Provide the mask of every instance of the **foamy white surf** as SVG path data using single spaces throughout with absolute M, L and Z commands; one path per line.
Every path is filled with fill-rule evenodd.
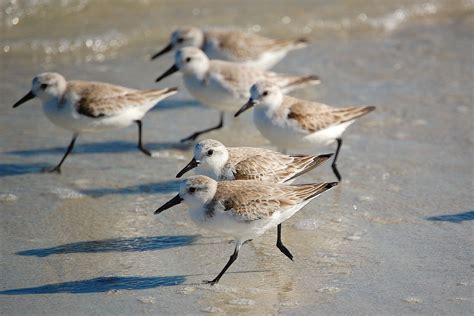
M 318 37 L 355 32 L 372 32 L 391 33 L 406 24 L 417 19 L 462 15 L 474 8 L 474 0 L 435 0 L 424 2 L 415 2 L 400 0 L 395 3 L 389 2 L 374 7 L 370 1 L 353 4 L 328 3 L 324 1 L 312 5 L 303 11 L 287 6 L 284 1 L 275 1 L 273 8 L 275 16 L 282 15 L 279 19 L 266 20 L 262 14 L 266 9 L 264 3 L 253 4 L 253 9 L 239 19 L 240 25 L 228 25 L 228 21 L 232 19 L 233 11 L 221 10 L 222 3 L 212 3 L 212 9 L 208 8 L 208 2 L 196 2 L 191 6 L 185 3 L 175 4 L 181 10 L 166 11 L 167 7 L 155 1 L 135 3 L 121 3 L 119 7 L 115 1 L 102 0 L 99 6 L 88 0 L 18 0 L 0 2 L 0 13 L 2 25 L 7 31 L 2 36 L 0 43 L 0 54 L 9 55 L 13 54 L 44 59 L 49 62 L 54 58 L 66 58 L 63 62 L 77 62 L 104 61 L 130 49 L 152 50 L 165 42 L 171 31 L 171 26 L 176 27 L 176 21 L 191 21 L 192 17 L 216 14 L 214 26 L 207 24 L 202 26 L 242 29 L 267 35 L 278 34 L 285 30 L 287 37 L 313 34 Z M 62 28 L 51 28 L 49 21 L 54 21 Z M 315 6 L 318 6 L 317 16 L 310 14 Z M 249 9 L 247 3 L 241 3 L 242 9 Z M 156 16 L 152 16 L 149 12 L 156 12 Z

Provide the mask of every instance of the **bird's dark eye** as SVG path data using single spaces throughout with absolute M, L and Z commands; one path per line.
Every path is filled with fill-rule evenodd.
M 44 90 L 49 86 L 46 84 L 41 84 L 40 87 L 43 91 Z
M 177 41 L 177 43 L 181 43 L 185 40 L 182 38 L 178 38 Z
M 208 156 L 212 156 L 214 152 L 212 149 L 210 150 L 208 150 L 207 154 Z
M 191 57 L 187 57 L 185 60 L 187 63 L 191 61 Z
M 190 187 L 189 190 L 190 193 L 194 193 L 196 190 L 196 188 L 192 187 Z
M 264 91 L 262 94 L 263 96 L 267 96 L 268 95 L 268 91 Z

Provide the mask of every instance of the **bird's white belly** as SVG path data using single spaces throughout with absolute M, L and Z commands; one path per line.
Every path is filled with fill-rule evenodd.
M 234 216 L 232 212 L 228 211 L 216 211 L 211 215 L 206 214 L 205 210 L 202 208 L 189 209 L 192 220 L 198 225 L 212 232 L 232 237 L 235 240 L 244 241 L 255 238 L 263 234 L 268 230 L 287 220 L 307 204 L 311 201 L 309 200 L 301 204 L 296 205 L 288 209 L 281 211 L 276 211 L 269 217 L 249 221 L 245 221 L 240 217 Z
M 317 131 L 313 133 L 306 132 L 294 124 L 285 119 L 281 120 L 275 119 L 272 114 L 259 109 L 254 109 L 254 122 L 260 133 L 272 143 L 280 149 L 297 148 L 305 148 L 313 146 L 325 146 L 330 144 L 342 135 L 345 130 L 353 121 L 346 122 L 341 124 Z
M 189 209 L 192 220 L 199 226 L 218 234 L 231 237 L 235 240 L 239 240 L 244 241 L 255 238 L 261 235 L 265 232 L 265 229 L 272 220 L 271 218 L 249 221 L 244 221 L 233 216 L 230 211 L 216 211 L 212 216 L 208 216 L 203 209 Z
M 216 109 L 220 111 L 233 112 L 237 111 L 242 104 L 247 101 L 238 97 L 237 94 L 231 91 L 215 78 L 211 77 L 203 83 L 203 82 L 192 77 L 184 76 L 184 82 L 191 95 L 204 105 Z
M 261 110 L 259 108 L 254 109 L 254 113 L 253 117 L 255 125 L 262 135 L 266 138 L 273 144 L 281 149 L 293 148 L 295 147 L 302 146 L 302 140 L 305 135 L 302 131 L 290 126 L 283 121 L 279 121 L 272 117 L 270 113 Z
M 112 129 L 127 127 L 135 121 L 140 120 L 143 116 L 138 115 L 133 109 L 131 109 L 117 115 L 112 116 L 108 117 L 102 117 L 90 119 L 91 121 L 87 131 L 96 131 Z
M 74 114 L 76 114 L 71 107 L 66 104 L 62 106 L 58 106 L 58 103 L 55 101 L 43 102 L 43 110 L 45 114 L 50 121 L 57 126 L 70 131 L 76 132 L 76 130 L 79 126 L 78 119 Z
M 270 69 L 274 66 L 286 56 L 286 51 L 281 50 L 283 51 L 272 51 L 266 52 L 262 54 L 255 59 L 242 62 L 240 63 L 246 66 L 258 68 L 264 70 L 266 70 Z
M 353 121 L 344 122 L 344 123 L 326 128 L 308 135 L 304 137 L 304 141 L 316 144 L 324 145 L 328 145 L 335 141 L 338 138 L 340 138 L 348 126 L 352 124 L 355 121 L 351 120 Z
M 311 201 L 311 199 L 301 204 L 296 205 L 291 208 L 286 210 L 282 212 L 281 211 L 275 212 L 272 216 L 272 221 L 271 226 L 266 229 L 270 228 L 278 226 L 277 225 L 282 223 L 290 218 L 305 206 Z
M 56 102 L 48 102 L 43 104 L 43 109 L 47 117 L 56 125 L 64 129 L 69 130 L 75 133 L 86 132 L 92 132 L 120 128 L 128 126 L 136 120 L 138 120 L 142 118 L 144 114 L 139 108 L 132 108 L 113 116 L 107 116 L 94 118 L 83 115 L 76 112 L 75 107 L 67 103 L 62 106 L 58 106 Z

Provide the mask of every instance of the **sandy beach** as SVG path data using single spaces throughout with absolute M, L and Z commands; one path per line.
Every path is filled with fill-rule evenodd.
M 473 1 L 400 1 L 388 4 L 368 0 L 338 2 L 322 1 L 297 1 L 290 7 L 286 1 L 237 2 L 105 1 L 2 1 L 0 112 L 0 315 L 191 315 L 207 313 L 257 315 L 473 315 L 473 246 L 474 199 L 473 195 L 474 7 Z M 179 139 L 219 121 L 217 112 L 199 105 L 186 90 L 178 74 L 156 84 L 153 80 L 172 64 L 172 55 L 151 62 L 149 56 L 165 45 L 171 30 L 180 25 L 233 27 L 277 38 L 309 37 L 311 44 L 307 49 L 295 51 L 275 67 L 276 71 L 299 74 L 318 74 L 323 84 L 291 94 L 337 106 L 374 105 L 377 109 L 348 128 L 338 163 L 343 183 L 311 203 L 284 224 L 284 242 L 296 258 L 292 263 L 275 248 L 275 230 L 243 246 L 236 262 L 217 286 L 202 285 L 201 281 L 216 276 L 234 249 L 230 241 L 195 227 L 182 204 L 155 217 L 153 211 L 176 194 L 179 184 L 174 175 L 190 160 L 192 144 L 179 144 Z M 52 125 L 42 112 L 38 99 L 14 109 L 10 107 L 30 89 L 32 76 L 43 71 L 58 71 L 68 79 L 104 81 L 137 88 L 178 86 L 181 92 L 157 105 L 144 119 L 144 142 L 156 153 L 152 159 L 136 150 L 136 127 L 80 136 L 73 154 L 65 161 L 61 175 L 42 173 L 42 168 L 58 163 L 72 135 Z M 227 127 L 207 135 L 229 146 L 259 146 L 274 149 L 257 131 L 248 112 L 238 119 L 226 117 Z M 336 181 L 328 163 L 298 179 L 297 183 Z M 328 153 L 336 149 L 330 146 L 305 153 Z

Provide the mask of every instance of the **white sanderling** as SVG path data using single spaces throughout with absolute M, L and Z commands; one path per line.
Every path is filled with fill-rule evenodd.
M 154 214 L 158 214 L 167 209 L 184 201 L 188 205 L 190 214 L 193 221 L 200 226 L 214 232 L 220 233 L 234 238 L 236 242 L 234 253 L 230 257 L 228 262 L 219 274 L 211 281 L 205 281 L 211 284 L 218 283 L 221 277 L 236 259 L 242 244 L 261 235 L 267 230 L 277 226 L 289 218 L 320 194 L 335 186 L 338 182 L 326 183 L 290 185 L 248 180 L 224 181 L 218 182 L 208 177 L 199 175 L 190 177 L 181 183 L 179 194 L 156 210 Z M 288 251 L 283 244 L 277 245 L 282 252 Z
M 256 82 L 260 80 L 266 80 L 279 86 L 284 93 L 310 85 L 319 84 L 321 80 L 316 76 L 298 76 L 268 72 L 255 68 L 243 66 L 235 63 L 216 60 L 210 60 L 200 49 L 192 47 L 187 47 L 178 50 L 175 55 L 175 64 L 158 78 L 157 82 L 170 75 L 178 71 L 183 72 L 183 80 L 188 91 L 201 103 L 221 111 L 221 116 L 220 123 L 216 126 L 193 134 L 181 141 L 195 140 L 198 136 L 207 132 L 221 128 L 223 125 L 223 111 L 229 111 L 234 112 L 240 104 L 248 100 L 250 95 L 249 88 Z
M 195 27 L 179 28 L 171 34 L 170 43 L 160 51 L 151 57 L 152 60 L 170 51 L 184 47 L 194 47 L 202 49 L 207 56 L 211 59 L 216 59 L 234 62 L 249 66 L 266 70 L 271 68 L 285 57 L 290 51 L 306 47 L 308 42 L 305 38 L 285 40 L 272 39 L 255 34 L 238 31 L 214 30 L 203 30 Z
M 146 113 L 160 101 L 169 96 L 176 94 L 177 88 L 138 90 L 101 82 L 79 81 L 66 81 L 61 74 L 48 72 L 37 75 L 33 80 L 31 91 L 13 105 L 14 108 L 31 99 L 38 97 L 42 102 L 44 112 L 51 122 L 62 128 L 73 132 L 73 138 L 59 164 L 49 171 L 60 172 L 61 165 L 72 150 L 79 134 L 85 132 L 93 132 L 129 126 L 134 122 L 138 125 L 138 148 L 144 153 L 151 156 L 151 152 L 142 146 L 142 119 Z
M 196 174 L 207 176 L 217 181 L 228 180 L 253 180 L 280 183 L 288 183 L 297 177 L 308 172 L 321 164 L 332 156 L 332 154 L 325 154 L 316 156 L 312 155 L 289 155 L 262 148 L 250 147 L 227 147 L 217 140 L 207 139 L 199 142 L 195 145 L 192 160 L 176 175 L 177 179 L 190 170 L 195 168 Z
M 342 134 L 356 119 L 374 110 L 374 106 L 356 106 L 337 108 L 323 104 L 295 98 L 284 95 L 279 87 L 268 81 L 262 81 L 253 85 L 251 89 L 251 96 L 247 103 L 234 115 L 237 116 L 255 105 L 253 116 L 254 122 L 261 134 L 284 152 L 287 148 L 297 148 L 329 145 L 337 140 L 337 147 L 332 166 L 334 173 L 340 182 L 341 178 L 336 163 L 342 143 Z

